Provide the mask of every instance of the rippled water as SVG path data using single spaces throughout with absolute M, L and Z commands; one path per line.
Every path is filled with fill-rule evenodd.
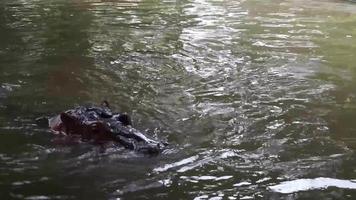
M 266 1 L 252 0 L 221 1 L 213 0 L 154 1 L 136 0 L 117 1 L 112 0 L 2 0 L 0 7 L 0 199 L 304 199 L 355 199 L 356 99 L 356 5 L 349 1 L 329 0 L 270 0 Z M 52 142 L 53 137 L 48 130 L 38 127 L 34 122 L 35 117 L 51 115 L 80 104 L 98 102 L 107 98 L 117 110 L 130 113 L 136 127 L 171 143 L 170 148 L 161 155 L 150 158 L 112 145 L 104 151 L 99 147 L 88 144 L 59 146 Z

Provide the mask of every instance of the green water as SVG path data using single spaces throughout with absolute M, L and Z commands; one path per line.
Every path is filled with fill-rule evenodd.
M 343 180 L 356 180 L 356 4 L 349 1 L 333 0 L 229 0 L 224 1 L 202 0 L 163 1 L 127 0 L 1 0 L 0 5 L 0 199 L 234 199 L 356 199 L 356 187 L 340 187 L 317 188 L 285 194 L 272 190 L 271 186 L 277 185 L 284 181 L 325 177 Z M 98 146 L 89 144 L 69 145 L 55 145 L 51 132 L 34 124 L 35 117 L 52 115 L 81 104 L 102 102 L 106 98 L 116 110 L 129 113 L 133 119 L 135 127 L 170 142 L 170 147 L 161 156 L 149 157 L 126 150 L 118 146 L 109 146 L 104 153 Z

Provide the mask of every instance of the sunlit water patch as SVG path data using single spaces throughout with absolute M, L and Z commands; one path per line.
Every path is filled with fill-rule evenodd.
M 319 177 L 321 178 L 309 179 L 298 179 L 296 180 L 283 182 L 277 185 L 271 186 L 268 188 L 275 192 L 284 193 L 286 194 L 291 193 L 304 191 L 325 189 L 329 187 L 333 187 L 345 189 L 356 189 L 356 181 L 348 180 L 344 180 L 329 178 Z

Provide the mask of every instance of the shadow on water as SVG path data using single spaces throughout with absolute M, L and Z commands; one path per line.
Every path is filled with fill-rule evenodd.
M 0 5 L 0 199 L 207 199 L 293 199 L 328 198 L 351 199 L 356 194 L 351 180 L 355 179 L 355 153 L 354 118 L 355 98 L 354 41 L 356 37 L 354 27 L 356 9 L 352 4 L 332 1 L 220 1 L 200 0 L 178 1 L 73 1 L 56 0 L 48 2 L 37 1 L 2 1 Z M 147 157 L 110 144 L 103 153 L 102 148 L 89 144 L 58 146 L 51 142 L 51 134 L 33 123 L 34 118 L 44 115 L 51 115 L 79 104 L 99 102 L 107 98 L 116 109 L 131 114 L 135 126 L 161 138 L 165 138 L 172 144 L 170 149 L 157 157 Z M 303 183 L 304 187 L 297 187 L 297 183 Z

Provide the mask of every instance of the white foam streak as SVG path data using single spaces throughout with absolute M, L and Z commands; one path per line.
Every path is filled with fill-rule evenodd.
M 345 189 L 356 189 L 356 182 L 353 180 L 345 180 L 330 178 L 318 177 L 320 178 L 310 179 L 300 179 L 289 181 L 281 182 L 280 184 L 268 187 L 272 190 L 272 191 L 285 194 L 298 192 L 300 191 L 304 191 L 320 189 L 324 189 L 330 187 L 335 187 Z

